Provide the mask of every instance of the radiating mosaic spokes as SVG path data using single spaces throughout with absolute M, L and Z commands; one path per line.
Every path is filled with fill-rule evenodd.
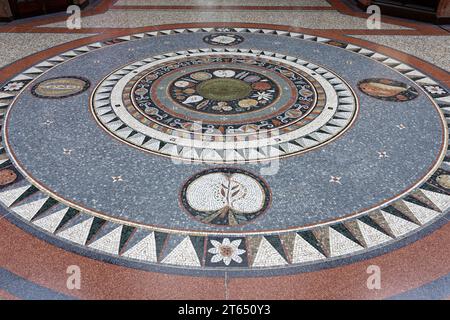
M 226 235 L 202 233 L 177 233 L 159 229 L 146 228 L 122 222 L 106 220 L 68 205 L 55 197 L 43 192 L 15 169 L 6 152 L 6 140 L 0 150 L 0 176 L 3 182 L 0 188 L 0 200 L 13 217 L 26 222 L 42 232 L 105 255 L 112 261 L 112 256 L 124 260 L 186 268 L 210 268 L 230 270 L 259 270 L 263 268 L 278 268 L 326 261 L 344 256 L 356 255 L 407 237 L 429 225 L 445 215 L 450 206 L 450 191 L 448 183 L 450 160 L 448 154 L 444 159 L 441 167 L 425 182 L 401 198 L 387 205 L 355 217 L 314 227 L 275 233 L 254 235 L 230 233 Z M 228 28 L 228 32 L 271 34 L 336 46 L 377 61 L 411 79 L 431 97 L 448 120 L 450 119 L 450 96 L 448 91 L 428 76 L 401 62 L 370 50 L 320 37 L 285 31 L 262 29 Z M 71 50 L 42 62 L 10 80 L 0 91 L 0 112 L 2 119 L 14 99 L 34 80 L 48 70 L 75 57 L 112 45 L 129 41 L 138 41 L 143 38 L 190 32 L 210 33 L 219 31 L 212 28 L 193 28 L 187 29 L 167 30 L 138 34 L 96 43 Z

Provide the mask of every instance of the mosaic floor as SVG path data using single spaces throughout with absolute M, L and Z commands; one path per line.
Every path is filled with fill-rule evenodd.
M 448 298 L 449 248 L 450 158 L 447 154 L 450 99 L 448 71 L 420 59 L 369 42 L 328 31 L 272 25 L 213 22 L 116 29 L 105 27 L 82 29 L 80 33 L 99 33 L 39 52 L 5 67 L 0 94 L 0 110 L 2 121 L 0 165 L 1 247 L 3 257 L 0 261 L 0 296 L 6 298 L 98 298 L 291 298 L 393 298 L 397 297 Z M 111 9 L 104 14 L 129 10 L 127 4 L 139 13 L 139 1 L 105 1 L 90 10 Z M 375 292 L 366 288 L 367 266 L 380 266 L 385 287 Z M 76 292 L 66 288 L 67 266 L 80 266 L 84 287 Z M 334 1 L 314 4 L 316 13 L 341 9 Z M 32 32 L 64 32 L 56 27 L 46 27 L 41 24 L 58 22 L 44 20 Z M 2 32 L 31 32 L 23 24 Z M 22 290 L 12 284 L 23 281 Z M 131 292 L 123 291 L 123 287 L 132 285 Z M 167 287 L 155 292 L 154 285 Z

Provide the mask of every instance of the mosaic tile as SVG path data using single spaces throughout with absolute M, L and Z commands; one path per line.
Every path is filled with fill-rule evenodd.
M 276 266 L 287 265 L 287 261 L 283 257 L 265 237 L 263 237 L 252 265 L 254 267 L 271 267 Z
M 140 230 L 133 236 L 131 241 L 127 245 L 122 255 L 126 257 L 138 260 L 152 262 L 157 262 L 158 258 L 158 251 L 157 253 L 155 234 L 154 232 L 149 232 L 142 230 Z
M 417 228 L 417 225 L 407 220 L 402 219 L 395 215 L 385 212 L 382 210 L 381 212 L 389 225 L 390 228 L 395 237 L 399 237 L 410 232 L 416 228 Z
M 52 199 L 43 194 L 36 193 L 28 197 L 18 204 L 10 208 L 14 211 L 14 212 L 23 218 L 29 221 L 36 215 L 45 207 L 47 203 L 52 202 Z M 52 203 L 57 203 L 55 201 Z
M 189 236 L 185 236 L 169 254 L 162 259 L 161 263 L 165 264 L 185 266 L 196 267 L 201 267 L 201 262 Z M 171 237 L 172 240 L 175 237 Z
M 330 240 L 330 256 L 332 257 L 344 255 L 352 253 L 360 250 L 364 248 L 333 228 L 329 228 Z
M 326 256 L 318 248 L 320 247 L 311 245 L 311 243 L 299 234 L 295 234 L 294 245 L 292 255 L 292 263 L 304 263 L 326 259 Z
M 92 241 L 88 246 L 91 248 L 105 252 L 111 254 L 117 254 L 119 253 L 121 234 L 122 236 L 122 230 L 123 226 L 121 225 L 110 224 L 110 226 L 102 228 L 101 234 L 97 235 L 96 239 Z
M 32 90 L 32 94 L 40 98 L 48 98 L 57 99 L 66 98 L 75 95 L 79 94 L 86 90 L 90 87 L 90 82 L 86 79 L 79 77 L 59 77 L 45 80 L 33 86 Z M 41 70 L 36 68 L 36 73 Z M 53 66 L 49 64 L 45 66 Z
M 383 242 L 390 241 L 392 238 L 375 228 L 359 220 L 357 220 L 358 226 L 361 233 L 364 239 L 364 241 L 367 247 L 371 247 L 376 246 L 383 243 Z
M 60 224 L 70 208 L 65 206 L 59 203 L 58 205 L 51 209 L 47 211 L 43 214 L 34 219 L 33 224 L 51 233 L 54 233 Z
M 75 217 L 66 224 L 63 229 L 58 230 L 57 233 L 58 236 L 67 240 L 71 241 L 80 245 L 85 245 L 89 235 L 90 229 L 95 218 L 85 214 L 80 214 Z
M 358 111 L 358 105 L 350 88 L 335 75 L 326 70 L 315 65 L 303 63 L 298 58 L 265 51 L 263 55 L 238 50 L 204 49 L 190 49 L 187 61 L 185 52 L 167 53 L 160 56 L 154 56 L 150 64 L 135 63 L 131 65 L 141 67 L 116 71 L 104 80 L 108 86 L 115 81 L 116 85 L 110 95 L 97 92 L 94 96 L 93 112 L 106 129 L 117 137 L 131 143 L 141 149 L 187 160 L 197 160 L 213 162 L 235 162 L 283 157 L 299 153 L 335 138 L 343 133 L 352 123 Z M 245 63 L 269 70 L 277 70 L 270 76 L 278 81 L 263 90 L 253 90 L 238 99 L 223 101 L 219 97 L 207 99 L 194 91 L 189 93 L 183 91 L 195 89 L 174 88 L 178 82 L 186 86 L 192 86 L 199 81 L 193 79 L 187 74 L 180 77 L 181 81 L 173 77 L 174 71 L 180 68 L 184 70 L 194 64 L 196 69 L 191 74 L 205 73 L 213 77 L 205 81 L 234 81 L 250 88 L 249 84 L 235 77 L 246 79 L 262 77 L 250 74 L 247 67 L 238 72 L 225 67 Z M 254 149 L 242 143 L 242 137 L 252 137 L 256 132 L 260 131 L 274 142 L 263 143 L 263 138 Z M 198 68 L 201 63 L 220 63 L 221 69 L 210 72 Z M 206 149 L 203 142 L 195 140 L 196 134 L 207 134 L 211 139 Z M 160 87 L 170 86 L 171 100 L 165 99 L 163 91 L 151 88 Z M 213 73 L 225 71 L 232 72 L 231 78 L 222 76 L 214 79 Z M 288 89 L 289 95 L 283 93 L 284 98 L 276 99 L 275 95 L 280 90 L 275 87 Z M 223 141 L 235 144 L 236 148 L 223 152 Z M 242 107 L 238 104 L 251 101 L 257 105 Z M 284 110 L 281 114 L 277 111 L 272 117 L 267 116 L 271 110 Z M 254 81 L 253 85 L 265 85 L 263 80 Z M 249 116 L 256 119 L 263 117 L 261 121 L 249 121 Z M 287 82 L 277 74 L 291 77 Z M 125 100 L 131 93 L 134 102 Z M 299 94 L 297 98 L 290 95 L 297 90 Z M 185 103 L 179 104 L 176 97 L 182 98 Z M 109 105 L 113 106 L 110 112 L 104 111 Z M 221 55 L 212 55 L 208 52 L 221 52 Z M 142 134 L 144 138 L 136 139 L 136 134 Z M 174 96 L 174 89 L 180 92 L 178 96 Z M 203 83 L 195 85 L 203 90 Z M 271 101 L 278 100 L 271 108 Z M 97 88 L 104 92 L 102 84 Z M 158 60 L 162 67 L 156 68 Z M 290 64 L 289 70 L 283 61 Z M 128 81 L 134 84 L 127 88 Z M 168 71 L 172 76 L 164 77 Z M 116 78 L 119 73 L 125 77 Z M 210 110 L 205 118 L 206 108 Z M 321 95 L 316 98 L 316 90 Z M 263 60 L 255 62 L 260 56 Z M 310 107 L 317 101 L 315 108 Z M 292 107 L 286 110 L 287 104 Z M 172 107 L 175 102 L 179 106 Z M 190 101 L 191 97 L 197 101 Z M 222 107 L 231 109 L 226 111 Z M 236 135 L 233 140 L 232 133 Z
M 246 239 L 238 237 L 209 237 L 207 244 L 207 250 L 205 260 L 205 265 L 207 266 L 219 268 L 222 267 L 248 267 L 248 251 L 246 245 Z

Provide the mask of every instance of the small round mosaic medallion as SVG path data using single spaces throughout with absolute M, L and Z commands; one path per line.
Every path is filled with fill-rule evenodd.
M 223 226 L 234 226 L 250 222 L 262 214 L 267 208 L 270 202 L 270 191 L 268 185 L 259 177 L 247 171 L 234 168 L 216 168 L 200 172 L 189 179 L 184 185 L 181 192 L 181 202 L 184 208 L 196 219 L 204 223 Z
M 74 77 L 71 76 L 67 77 L 61 77 L 48 79 L 41 82 L 35 85 L 32 89 L 32 94 L 40 98 L 45 98 L 56 99 L 70 97 L 81 93 L 85 91 L 90 87 L 90 83 L 87 79 L 80 77 Z
M 9 169 L 5 169 L 0 171 L 0 186 L 5 186 L 13 182 L 17 179 L 17 175 L 13 170 Z
M 379 78 L 372 78 L 363 80 L 358 83 L 358 88 L 365 94 L 378 99 L 389 101 L 399 102 L 408 101 L 414 99 L 418 96 L 417 90 L 411 86 L 401 82 L 389 79 Z
M 244 40 L 245 39 L 241 36 L 235 34 L 223 33 L 214 33 L 203 38 L 203 41 L 207 43 L 208 44 L 213 45 L 230 46 L 239 44 L 243 42 Z
M 437 176 L 436 180 L 438 184 L 442 187 L 447 188 L 445 189 L 450 189 L 450 175 L 444 174 L 440 174 L 442 175 Z

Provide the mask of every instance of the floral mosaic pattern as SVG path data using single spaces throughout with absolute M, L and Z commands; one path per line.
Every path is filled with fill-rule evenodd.
M 187 107 L 203 112 L 217 114 L 229 114 L 242 113 L 258 109 L 269 106 L 279 95 L 279 89 L 272 80 L 261 74 L 238 69 L 207 69 L 202 71 L 198 71 L 179 78 L 172 84 L 169 90 L 171 97 L 178 102 Z M 309 93 L 311 97 L 314 93 L 307 89 Z
M 259 177 L 247 171 L 234 168 L 216 168 L 200 172 L 189 179 L 185 184 L 181 192 L 181 203 L 190 215 L 204 223 L 229 226 L 234 226 L 252 221 L 266 211 L 270 203 L 271 194 L 268 185 Z
M 224 115 L 241 114 L 268 108 L 283 94 L 291 97 L 289 109 L 283 108 L 279 111 L 275 110 L 263 119 L 258 121 L 242 121 L 238 124 L 221 119 L 210 121 L 206 118 L 201 120 L 207 133 L 222 128 L 245 131 L 250 128 L 254 130 L 275 128 L 298 120 L 306 116 L 314 107 L 317 99 L 317 95 L 314 87 L 302 74 L 286 65 L 276 64 L 255 56 L 251 58 L 211 55 L 204 57 L 196 57 L 185 59 L 167 64 L 153 70 L 137 82 L 132 95 L 138 109 L 148 117 L 171 127 L 189 130 L 192 122 L 181 118 L 162 105 L 157 96 L 158 88 L 166 76 L 176 71 L 181 72 L 189 67 L 207 65 L 207 67 L 186 74 L 173 80 L 169 85 L 168 94 L 177 105 L 198 112 L 214 115 Z M 290 83 L 292 87 L 282 88 L 268 75 L 272 73 L 282 76 Z M 245 65 L 260 68 L 264 73 L 250 70 Z
M 221 243 L 216 240 L 210 240 L 212 247 L 207 251 L 214 256 L 212 256 L 210 262 L 214 264 L 214 263 L 218 263 L 223 262 L 228 267 L 232 261 L 238 264 L 243 262 L 241 255 L 247 251 L 239 248 L 243 240 L 239 239 L 231 241 L 229 238 L 224 238 Z
M 360 107 L 354 93 L 347 83 L 330 71 L 292 56 L 287 56 L 272 52 L 263 53 L 246 49 L 190 49 L 189 51 L 171 52 L 134 63 L 109 75 L 96 89 L 92 101 L 93 112 L 98 121 L 107 131 L 141 149 L 173 158 L 220 163 L 234 163 L 242 161 L 256 161 L 294 155 L 311 149 L 335 139 L 351 126 Z M 186 62 L 209 61 L 208 67 L 216 66 L 217 61 L 222 70 L 238 67 L 244 69 L 256 69 L 257 74 L 267 72 L 271 79 L 278 79 L 280 89 L 290 94 L 280 94 L 278 99 L 270 106 L 239 114 L 209 113 L 200 113 L 176 103 L 168 96 L 167 87 L 180 76 L 178 72 L 188 74 L 192 69 L 203 70 L 201 62 L 186 66 Z M 259 134 L 258 144 L 252 143 L 255 133 Z M 224 141 L 233 148 L 224 152 Z M 273 69 L 265 69 L 260 66 L 273 65 Z M 313 91 L 314 101 L 309 95 L 306 91 Z M 162 69 L 163 76 L 154 73 Z M 146 89 L 140 84 L 149 83 Z M 126 134 L 116 135 L 116 131 Z M 107 106 L 109 102 L 114 108 Z M 207 147 L 203 141 L 208 141 Z

